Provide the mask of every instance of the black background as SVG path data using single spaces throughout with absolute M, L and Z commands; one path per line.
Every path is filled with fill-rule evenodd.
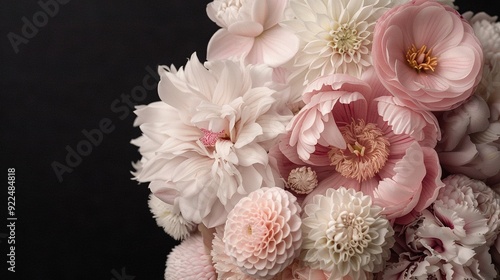
M 158 65 L 184 65 L 190 55 L 195 51 L 202 62 L 205 58 L 207 42 L 218 27 L 206 17 L 205 6 L 210 1 L 190 0 L 131 0 L 125 1 L 69 0 L 67 4 L 59 4 L 59 11 L 38 29 L 38 33 L 19 46 L 17 55 L 7 36 L 11 32 L 22 36 L 24 17 L 33 23 L 33 15 L 42 10 L 37 1 L 2 0 L 0 6 L 0 35 L 1 57 L 0 62 L 1 170 L 3 181 L 0 191 L 0 246 L 1 252 L 0 279 L 131 279 L 163 279 L 166 256 L 176 243 L 157 226 L 147 206 L 149 191 L 146 184 L 139 184 L 131 180 L 131 162 L 140 158 L 137 148 L 130 144 L 130 140 L 140 135 L 140 130 L 133 126 L 134 114 L 126 110 L 125 98 L 130 98 L 134 87 L 143 85 L 143 78 L 150 75 L 146 68 L 156 70 Z M 87 138 L 81 131 L 99 129 L 100 122 L 107 118 L 114 130 L 104 134 L 101 141 L 70 172 L 62 174 L 62 183 L 58 179 L 51 165 L 56 162 L 66 165 L 67 148 L 76 149 L 78 144 Z M 7 273 L 6 256 L 9 252 L 7 241 L 7 168 L 16 168 L 16 226 L 15 230 L 16 252 L 16 273 Z M 465 2 L 457 0 L 460 11 L 487 11 L 492 15 L 500 15 L 500 9 L 491 7 L 487 0 Z M 155 89 L 147 91 L 147 97 L 136 104 L 146 104 L 159 99 Z

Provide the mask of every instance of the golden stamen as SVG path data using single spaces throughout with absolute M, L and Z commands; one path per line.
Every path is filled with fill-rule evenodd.
M 437 57 L 433 57 L 431 53 L 433 49 L 427 50 L 426 44 L 417 50 L 413 44 L 408 50 L 406 54 L 406 59 L 410 66 L 416 69 L 419 74 L 421 70 L 427 71 L 428 70 L 434 71 L 437 64 Z

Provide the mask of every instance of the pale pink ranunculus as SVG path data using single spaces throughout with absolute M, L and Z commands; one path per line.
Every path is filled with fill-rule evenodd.
M 435 1 L 417 0 L 402 5 L 396 6 L 384 14 L 377 22 L 374 32 L 372 51 L 373 64 L 382 83 L 393 95 L 401 99 L 409 106 L 434 111 L 443 111 L 457 107 L 471 95 L 480 81 L 483 64 L 483 54 L 480 43 L 469 23 L 459 15 L 457 11 L 449 6 L 441 4 Z
M 288 125 L 289 146 L 283 146 L 279 149 L 291 161 L 298 164 L 300 159 L 310 165 L 330 169 L 330 175 L 320 181 L 318 185 L 303 202 L 307 204 L 315 194 L 324 194 L 328 189 L 343 186 L 357 190 L 371 196 L 375 204 L 384 208 L 384 214 L 392 219 L 404 216 L 413 211 L 420 212 L 434 201 L 439 190 L 443 185 L 440 179 L 441 171 L 437 155 L 432 144 L 437 142 L 439 134 L 435 118 L 428 111 L 414 110 L 404 106 L 387 92 L 373 71 L 366 70 L 361 80 L 341 73 L 318 79 L 310 85 L 304 96 L 305 105 Z
M 230 256 L 234 264 L 245 273 L 254 277 L 268 279 L 276 275 L 285 269 L 298 256 L 302 242 L 301 220 L 300 216 L 301 208 L 292 194 L 280 188 L 262 188 L 253 192 L 240 200 L 229 214 L 225 226 L 223 239 L 226 254 Z
M 235 57 L 244 59 L 246 63 L 253 64 L 263 63 L 273 67 L 277 67 L 285 63 L 293 57 L 297 51 L 299 42 L 296 35 L 280 24 L 288 1 L 284 0 L 277 0 L 273 1 L 261 0 L 246 1 L 240 0 L 215 0 L 207 5 L 207 14 L 209 18 L 221 27 L 212 37 L 208 43 L 207 52 L 207 59 L 212 60 L 225 59 Z

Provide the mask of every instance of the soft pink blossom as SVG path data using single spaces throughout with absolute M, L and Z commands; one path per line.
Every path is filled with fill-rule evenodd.
M 287 2 L 286 0 L 276 0 L 272 1 L 262 0 L 247 1 L 243 0 L 215 0 L 207 5 L 207 13 L 210 19 L 222 28 L 213 35 L 208 44 L 207 55 L 208 60 L 226 59 L 233 57 L 240 57 L 244 59 L 246 63 L 254 64 L 263 63 L 273 67 L 280 66 L 292 58 L 298 50 L 298 39 L 295 34 L 280 25 Z
M 228 213 L 240 199 L 254 190 L 264 187 L 273 187 L 280 184 L 274 176 L 267 153 L 278 135 L 285 132 L 285 126 L 292 117 L 292 113 L 281 101 L 281 92 L 272 80 L 273 70 L 265 65 L 244 65 L 241 61 L 225 60 L 213 61 L 202 64 L 194 53 L 190 60 L 178 70 L 174 68 L 160 67 L 160 79 L 158 90 L 161 101 L 137 108 L 135 125 L 140 126 L 143 135 L 132 142 L 139 147 L 142 158 L 136 165 L 135 179 L 140 182 L 150 182 L 150 188 L 157 197 L 178 209 L 185 220 L 197 224 L 202 223 L 210 228 L 224 223 Z
M 194 280 L 213 280 L 218 279 L 213 266 L 210 255 L 206 253 L 203 242 L 202 236 L 198 233 L 190 236 L 174 248 L 169 254 L 167 258 L 165 273 L 165 280 L 193 279 Z
M 303 97 L 305 105 L 288 125 L 289 145 L 280 147 L 281 152 L 291 161 L 298 165 L 302 161 L 310 165 L 330 169 L 330 175 L 321 181 L 308 197 L 325 193 L 327 189 L 342 186 L 359 190 L 373 198 L 374 204 L 384 207 L 384 213 L 391 219 L 404 216 L 413 211 L 420 212 L 433 202 L 442 183 L 440 179 L 441 171 L 436 153 L 432 144 L 436 142 L 439 136 L 435 117 L 427 111 L 413 110 L 404 106 L 396 99 L 390 95 L 380 83 L 373 71 L 367 70 L 361 80 L 344 74 L 336 74 L 318 79 L 310 85 Z M 306 203 L 311 199 L 306 198 Z
M 302 243 L 300 214 L 301 208 L 292 194 L 280 188 L 262 188 L 253 192 L 240 200 L 229 214 L 225 225 L 223 241 L 225 245 L 225 252 L 242 271 L 251 276 L 268 279 L 278 274 L 288 266 L 298 254 Z
M 372 51 L 373 64 L 381 81 L 393 95 L 401 99 L 409 106 L 435 111 L 449 110 L 458 106 L 470 96 L 480 81 L 483 62 L 483 53 L 479 42 L 470 24 L 460 16 L 455 9 L 432 0 L 415 0 L 402 5 L 396 6 L 384 14 L 377 22 L 374 32 Z

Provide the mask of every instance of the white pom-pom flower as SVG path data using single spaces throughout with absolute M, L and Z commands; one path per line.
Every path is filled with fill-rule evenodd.
M 394 231 L 388 220 L 380 214 L 383 208 L 372 204 L 371 197 L 351 189 L 341 187 L 337 190 L 328 188 L 326 195 L 315 195 L 312 201 L 304 207 L 303 228 L 303 260 L 311 264 L 311 268 L 318 268 L 332 273 L 330 279 L 349 277 L 353 279 L 366 279 L 367 273 L 376 273 L 382 270 L 386 260 L 390 254 L 389 250 L 394 243 Z
M 164 229 L 164 231 L 172 237 L 177 240 L 182 240 L 189 236 L 196 228 L 196 224 L 188 221 L 183 218 L 178 209 L 174 209 L 174 206 L 164 202 L 151 193 L 149 197 L 148 204 L 149 208 L 155 219 L 157 224 Z
M 177 280 L 181 279 L 190 280 L 197 280 L 201 279 L 206 280 L 216 280 L 216 274 L 211 261 L 211 257 L 206 252 L 201 234 L 198 233 L 191 236 L 175 247 L 170 253 L 167 258 L 165 274 L 165 280 Z
M 301 208 L 292 194 L 278 187 L 272 188 L 262 188 L 251 193 L 246 197 L 240 200 L 229 214 L 225 227 L 223 241 L 225 245 L 225 250 L 232 260 L 243 272 L 254 277 L 268 279 L 276 275 L 288 266 L 299 253 L 302 241 L 300 212 Z

